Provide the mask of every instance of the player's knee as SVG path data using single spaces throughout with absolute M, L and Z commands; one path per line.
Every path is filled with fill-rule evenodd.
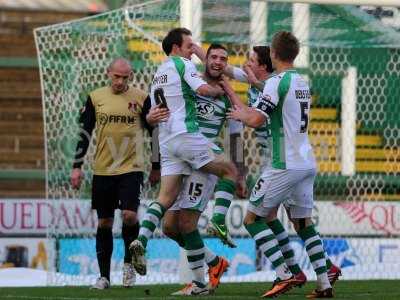
M 179 234 L 178 222 L 179 218 L 179 211 L 167 211 L 164 216 L 162 224 L 162 230 L 164 234 L 173 239 Z
M 137 223 L 138 220 L 137 219 L 136 212 L 132 211 L 124 210 L 122 212 L 122 216 L 123 222 L 124 224 L 132 226 Z
M 112 228 L 113 226 L 113 219 L 111 218 L 100 218 L 98 221 L 98 228 Z
M 228 178 L 234 181 L 237 181 L 238 173 L 238 171 L 235 165 L 231 162 L 227 162 L 221 169 L 223 173 L 223 177 Z
M 271 222 L 277 219 L 278 209 L 278 207 L 274 208 L 271 208 L 268 213 L 265 219 L 267 222 Z
M 245 227 L 250 225 L 256 222 L 254 221 L 256 220 L 247 220 L 245 219 L 243 223 Z
M 235 180 L 233 181 L 237 181 L 239 174 L 239 173 L 236 167 L 232 162 L 230 165 L 230 169 L 231 169 L 230 171 L 231 175 Z
M 294 226 L 295 231 L 298 232 L 304 229 L 309 226 L 312 222 L 310 218 L 295 218 L 297 219 L 292 219 L 292 222 Z
M 196 224 L 193 220 L 186 218 L 180 218 L 179 221 L 178 226 L 180 234 L 181 233 L 189 233 L 197 229 L 197 222 Z
M 177 227 L 172 225 L 174 224 L 164 223 L 162 227 L 162 230 L 165 235 L 172 239 L 178 235 L 178 228 L 175 228 Z
M 173 204 L 179 194 L 179 192 L 180 190 L 175 188 L 171 188 L 173 189 L 160 191 L 159 195 L 158 200 L 157 202 L 166 210 L 168 210 Z
M 294 217 L 293 219 L 289 211 L 287 211 L 287 216 L 289 220 L 293 225 L 295 220 Z
M 255 222 L 262 221 L 265 219 L 263 217 L 259 216 L 255 216 L 254 221 Z
M 257 220 L 262 218 L 257 216 L 258 215 L 251 214 L 247 214 L 244 219 L 243 222 L 244 226 L 247 226 L 254 223 L 254 222 L 259 221 Z

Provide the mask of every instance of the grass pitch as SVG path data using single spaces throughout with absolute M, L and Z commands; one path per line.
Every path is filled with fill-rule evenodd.
M 186 297 L 173 297 L 169 295 L 181 287 L 177 285 L 147 285 L 145 286 L 138 286 L 128 289 L 118 286 L 114 286 L 110 289 L 101 291 L 95 290 L 91 290 L 87 287 L 48 287 L 26 288 L 0 288 L 0 300 L 7 300 L 99 300 L 115 300 L 124 299 L 128 300 L 181 299 Z M 335 299 L 376 300 L 400 300 L 400 282 L 392 280 L 375 280 L 373 281 L 339 281 L 335 286 Z M 271 283 L 222 283 L 213 295 L 196 297 L 204 300 L 209 299 L 221 300 L 226 299 L 260 299 L 260 297 L 271 285 Z M 305 299 L 305 295 L 312 291 L 315 287 L 315 282 L 310 282 L 305 287 L 293 289 L 286 294 L 279 297 L 279 299 L 295 300 L 298 299 Z

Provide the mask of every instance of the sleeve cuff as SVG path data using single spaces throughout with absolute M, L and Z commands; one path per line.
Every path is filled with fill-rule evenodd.
M 233 75 L 234 79 L 239 81 L 241 82 L 248 83 L 248 79 L 247 75 L 242 69 L 237 67 L 233 67 Z
M 152 162 L 152 170 L 160 170 L 160 162 Z
M 261 113 L 261 114 L 267 118 L 270 116 L 264 111 L 256 107 L 252 107 L 257 111 Z
M 81 167 L 83 164 L 83 162 L 74 162 L 73 164 L 73 168 L 81 168 Z

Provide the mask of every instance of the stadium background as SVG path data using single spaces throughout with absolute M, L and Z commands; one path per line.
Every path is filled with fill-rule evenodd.
M 120 7 L 124 1 L 79 1 L 72 5 L 69 1 L 42 1 L 35 6 L 35 1 L 19 1 L 18 8 L 13 1 L 1 1 L 0 96 L 1 171 L 0 176 L 0 262 L 3 267 L 31 267 L 48 270 L 47 284 L 59 284 L 68 279 L 72 284 L 89 284 L 96 274 L 95 258 L 86 249 L 94 247 L 93 234 L 96 222 L 88 207 L 89 179 L 79 193 L 71 191 L 68 181 L 72 155 L 76 140 L 78 108 L 83 104 L 86 92 L 104 83 L 103 68 L 113 55 L 123 55 L 130 58 L 136 71 L 135 80 L 146 89 L 152 73 L 163 58 L 158 42 L 169 28 L 179 25 L 179 1 L 152 1 L 140 9 L 106 10 Z M 320 172 L 315 187 L 317 201 L 315 218 L 324 237 L 328 253 L 343 269 L 347 279 L 399 278 L 400 228 L 400 181 L 397 177 L 400 170 L 399 134 L 400 56 L 400 33 L 396 24 L 398 9 L 327 5 L 310 5 L 310 37 L 306 43 L 310 52 L 309 63 L 300 69 L 310 80 L 313 92 L 313 105 L 311 109 L 310 134 L 318 160 Z M 249 1 L 230 1 L 203 1 L 203 10 L 201 39 L 205 46 L 212 42 L 225 43 L 231 51 L 231 64 L 242 65 L 249 50 Z M 212 239 L 207 241 L 211 247 L 233 259 L 237 265 L 225 279 L 231 281 L 273 280 L 268 264 L 259 258 L 252 242 L 246 238 L 241 224 L 246 202 L 238 200 L 233 205 L 229 217 L 233 232 L 241 244 L 237 252 L 229 252 Z M 343 175 L 342 157 L 346 134 L 342 132 L 342 123 L 351 116 L 342 115 L 342 79 L 347 75 L 349 66 L 357 69 L 356 102 L 355 173 Z M 150 251 L 153 275 L 140 280 L 151 283 L 178 281 L 179 252 L 174 244 L 164 239 L 154 239 L 154 251 Z M 273 3 L 268 4 L 267 42 L 276 30 L 292 30 L 292 3 Z M 259 157 L 250 131 L 243 133 L 246 140 L 245 162 L 253 176 L 257 173 Z M 32 29 L 88 16 L 92 18 L 53 27 L 44 27 L 36 31 L 42 69 L 43 95 L 41 90 L 37 56 Z M 121 248 L 117 247 L 114 258 L 115 282 L 120 281 Z M 311 274 L 309 263 L 304 257 L 298 240 L 294 239 L 293 244 L 304 268 Z M 236 91 L 245 99 L 246 85 L 234 83 Z M 152 199 L 157 192 L 146 187 L 145 198 Z M 392 15 L 392 22 L 384 21 L 389 11 Z M 159 248 L 172 249 L 160 255 Z M 254 182 L 254 178 L 248 177 L 249 188 Z M 203 229 L 207 220 L 205 216 L 201 224 Z M 134 5 L 145 1 L 129 1 Z M 64 274 L 54 276 L 53 270 Z M 88 162 L 85 167 L 90 174 Z

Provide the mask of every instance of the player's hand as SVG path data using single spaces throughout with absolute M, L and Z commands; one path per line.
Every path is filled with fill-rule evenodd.
M 70 180 L 71 184 L 74 189 L 79 189 L 83 178 L 83 171 L 79 168 L 74 168 L 71 173 Z
M 244 176 L 239 176 L 236 187 L 236 194 L 239 198 L 243 199 L 247 197 L 247 188 Z
M 151 186 L 153 186 L 157 184 L 160 180 L 161 177 L 160 170 L 156 170 L 152 169 L 149 175 L 149 181 Z
M 216 85 L 217 86 L 214 86 L 215 91 L 216 89 L 216 94 L 217 98 L 219 96 L 221 96 L 225 94 L 225 90 L 219 85 Z
M 148 123 L 152 126 L 154 126 L 161 122 L 165 121 L 169 118 L 170 114 L 169 109 L 167 108 L 160 108 L 160 105 L 162 104 L 157 104 L 159 105 L 152 106 L 149 112 L 146 116 L 146 119 Z
M 237 105 L 234 105 L 232 109 L 231 108 L 229 112 L 227 112 L 227 116 L 228 118 L 240 121 L 244 120 L 246 115 L 245 114 L 245 110 L 241 107 Z
M 249 84 L 253 85 L 257 83 L 258 81 L 254 73 L 249 65 L 249 63 L 245 63 L 243 67 L 243 71 L 247 74 Z
M 199 45 L 195 43 L 193 43 L 192 48 L 193 53 L 203 62 L 204 62 L 206 54 L 204 49 Z
M 234 91 L 226 76 L 222 76 L 222 78 L 219 83 L 219 84 L 223 89 L 228 96 L 233 95 L 234 93 Z

